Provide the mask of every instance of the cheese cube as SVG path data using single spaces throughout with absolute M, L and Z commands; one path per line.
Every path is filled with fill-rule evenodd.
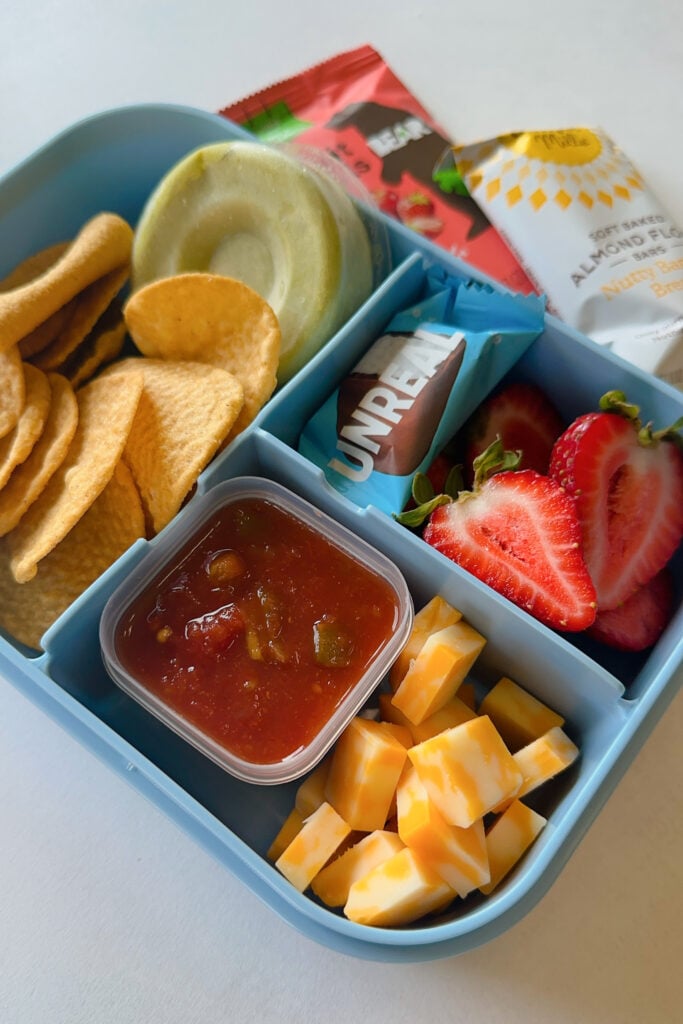
M 411 664 L 393 697 L 393 703 L 414 724 L 418 724 L 445 705 L 457 691 L 485 644 L 485 638 L 466 622 L 460 621 L 430 635 Z
M 345 906 L 351 885 L 378 865 L 392 856 L 404 847 L 404 843 L 395 832 L 377 830 L 365 836 L 320 871 L 311 883 L 312 890 L 327 906 L 334 907 Z
M 481 892 L 487 895 L 491 893 L 522 856 L 546 824 L 546 819 L 516 799 L 495 822 L 486 834 L 486 841 L 491 877 L 488 883 L 480 887 Z
M 382 722 L 384 726 L 389 732 L 393 736 L 407 748 L 412 746 L 415 743 L 411 729 L 407 726 L 402 724 L 391 722 Z
M 328 803 L 323 803 L 304 823 L 301 829 L 276 861 L 275 866 L 300 892 L 304 891 L 321 869 L 333 855 L 351 831 L 350 827 Z
M 513 758 L 522 774 L 523 780 L 515 798 L 521 798 L 545 782 L 551 779 L 571 765 L 578 758 L 579 750 L 562 729 L 556 727 L 513 754 Z M 498 811 L 503 810 L 509 801 L 494 809 Z
M 344 910 L 345 915 L 352 921 L 371 926 L 396 926 L 410 923 L 423 916 L 448 905 L 455 896 L 453 889 L 411 849 L 405 847 L 352 884 Z
M 411 729 L 415 745 L 443 731 L 448 728 L 452 728 L 476 717 L 476 713 L 461 700 L 459 694 L 454 696 L 441 708 L 433 713 L 421 723 L 413 725 Z
M 565 721 L 562 717 L 509 678 L 503 676 L 489 692 L 481 703 L 479 712 L 489 716 L 500 733 L 509 749 L 513 752 L 533 741 L 554 727 L 563 727 Z
M 418 655 L 425 641 L 432 633 L 455 623 L 461 619 L 462 613 L 447 602 L 439 595 L 437 595 L 415 614 L 411 633 L 405 646 L 398 656 L 391 669 L 389 677 L 391 688 L 395 691 L 410 666 L 410 662 Z
M 476 711 L 476 700 L 474 684 L 466 681 L 459 686 L 457 693 L 458 699 L 465 703 L 471 710 Z
M 463 898 L 470 892 L 489 881 L 490 875 L 484 833 L 483 820 L 479 819 L 468 828 L 459 828 L 447 823 L 431 800 L 414 767 L 407 765 L 397 787 L 398 830 L 400 838 L 446 881 Z
M 314 812 L 325 799 L 325 788 L 329 771 L 330 757 L 324 759 L 318 765 L 302 782 L 297 789 L 295 799 L 295 807 L 304 819 Z
M 325 792 L 326 799 L 353 829 L 368 832 L 383 828 L 389 814 L 397 783 L 407 757 L 407 748 L 386 729 L 384 723 L 356 717 L 348 725 L 337 742 L 332 757 Z
M 273 862 L 277 860 L 301 829 L 304 823 L 304 817 L 294 807 L 285 820 L 267 852 L 267 858 Z
M 480 716 L 428 739 L 410 749 L 408 755 L 430 797 L 448 823 L 466 829 L 507 797 L 515 794 L 522 782 L 522 775 L 488 716 Z

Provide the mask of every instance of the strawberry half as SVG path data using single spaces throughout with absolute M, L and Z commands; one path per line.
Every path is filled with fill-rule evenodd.
M 530 468 L 547 475 L 553 445 L 564 429 L 565 424 L 554 406 L 543 390 L 534 384 L 526 382 L 516 382 L 507 386 L 484 401 L 470 419 L 464 429 L 464 459 L 466 467 L 472 466 L 474 460 L 499 436 L 505 449 L 521 451 L 520 468 Z
M 505 452 L 498 439 L 476 460 L 474 490 L 460 492 L 455 500 L 447 495 L 438 495 L 412 512 L 395 517 L 406 525 L 416 526 L 429 517 L 422 536 L 426 542 L 546 625 L 562 631 L 580 631 L 591 625 L 595 617 L 595 591 L 580 552 L 580 530 L 573 502 L 555 482 L 533 470 L 516 470 L 520 458 L 515 452 Z M 418 482 L 416 497 L 424 494 Z
M 598 613 L 594 623 L 587 632 L 592 638 L 611 647 L 626 651 L 635 652 L 645 650 L 655 644 L 668 624 L 672 615 L 674 602 L 674 591 L 672 578 L 668 569 L 663 569 L 651 580 L 632 594 L 623 604 L 613 609 Z
M 579 416 L 559 438 L 553 450 L 549 473 L 574 500 L 581 528 L 584 557 L 595 587 L 600 611 L 614 609 L 650 580 L 667 564 L 683 536 L 683 456 L 677 431 L 681 422 L 659 432 L 653 432 L 650 425 L 641 426 L 638 407 L 628 404 L 622 392 L 610 392 L 600 400 L 601 411 Z

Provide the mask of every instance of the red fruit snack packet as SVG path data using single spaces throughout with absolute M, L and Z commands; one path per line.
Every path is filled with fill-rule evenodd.
M 241 125 L 265 142 L 293 141 L 328 151 L 351 170 L 382 210 L 516 292 L 533 293 L 533 285 L 506 244 L 471 197 L 459 177 L 440 182 L 434 179 L 434 171 L 451 144 L 442 130 L 373 47 L 365 45 L 328 60 L 220 110 L 221 115 Z

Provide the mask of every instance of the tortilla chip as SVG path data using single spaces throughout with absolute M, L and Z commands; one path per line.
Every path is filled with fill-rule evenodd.
M 126 329 L 120 306 L 115 302 L 101 318 L 85 340 L 63 364 L 60 371 L 71 381 L 73 387 L 80 386 L 93 376 L 96 371 L 119 356 L 122 350 L 126 335 Z
M 39 650 L 42 634 L 133 542 L 144 535 L 144 519 L 140 501 L 130 470 L 120 461 L 115 467 L 109 483 L 73 528 L 42 561 L 37 576 L 28 583 L 18 584 L 11 573 L 9 548 L 5 540 L 0 540 L 0 626 L 22 643 Z
M 17 424 L 11 432 L 0 440 L 0 488 L 4 487 L 15 467 L 25 461 L 42 433 L 49 411 L 51 395 L 49 382 L 45 374 L 29 364 L 24 364 L 23 369 L 25 377 L 25 404 Z
M 130 373 L 119 378 L 97 377 L 77 392 L 79 415 L 78 427 L 65 458 L 40 495 L 7 538 L 11 553 L 10 566 L 17 582 L 24 583 L 36 576 L 38 564 L 69 532 L 101 493 L 110 479 L 126 443 L 143 389 L 143 373 Z
M 78 295 L 73 313 L 62 333 L 44 349 L 33 357 L 32 362 L 42 370 L 61 370 L 65 362 L 78 348 L 86 338 L 110 305 L 125 283 L 129 275 L 129 265 L 125 264 L 100 278 L 87 287 Z
M 248 425 L 274 391 L 281 346 L 280 327 L 276 316 L 269 304 L 255 291 L 242 282 L 225 276 L 205 273 L 188 273 L 156 281 L 141 288 L 132 295 L 124 308 L 124 316 L 130 335 L 141 352 L 153 358 L 193 360 L 220 367 L 232 373 L 242 384 L 244 395 L 243 409 L 231 434 L 235 435 Z
M 24 367 L 17 345 L 3 352 L 0 350 L 0 438 L 4 438 L 8 434 L 17 426 L 25 401 L 25 384 Z
M 133 230 L 120 216 L 110 213 L 100 213 L 86 223 L 66 250 L 42 272 L 16 287 L 0 292 L 0 350 L 5 350 L 17 343 L 60 309 L 75 296 L 95 281 L 129 262 L 132 246 Z M 35 259 L 40 264 L 41 254 L 36 254 Z
M 66 328 L 75 310 L 79 297 L 75 297 L 50 316 L 31 332 L 20 339 L 18 344 L 21 355 L 25 359 L 32 357 L 46 348 L 59 337 Z
M 133 357 L 115 364 L 97 379 L 102 381 L 126 378 L 131 373 L 144 373 L 144 389 L 124 451 L 123 457 L 130 468 L 141 495 L 149 535 L 159 532 L 177 513 L 201 472 L 219 448 L 236 420 L 242 406 L 242 387 L 228 371 L 196 362 L 171 362 Z
M 0 538 L 14 529 L 26 511 L 42 492 L 51 477 L 65 458 L 78 424 L 78 403 L 72 387 L 64 377 L 50 373 L 47 377 L 50 387 L 50 407 L 42 433 L 27 459 L 14 469 L 8 481 L 0 492 Z
M 0 292 L 6 292 L 20 287 L 34 280 L 45 272 L 58 261 L 72 243 L 64 241 L 45 248 L 29 256 L 19 264 L 4 278 L 0 282 Z

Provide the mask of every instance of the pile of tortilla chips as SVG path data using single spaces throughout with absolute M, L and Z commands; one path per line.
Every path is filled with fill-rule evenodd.
M 219 275 L 187 274 L 146 285 L 122 304 L 120 296 L 129 276 L 133 230 L 120 216 L 103 212 L 85 224 L 74 240 L 46 248 L 25 260 L 0 284 L 0 626 L 21 643 L 39 650 L 43 633 L 70 604 L 138 538 L 151 537 L 167 525 L 192 493 L 197 477 L 216 454 L 251 422 L 275 388 L 281 340 L 277 319 L 268 304 L 243 283 Z

